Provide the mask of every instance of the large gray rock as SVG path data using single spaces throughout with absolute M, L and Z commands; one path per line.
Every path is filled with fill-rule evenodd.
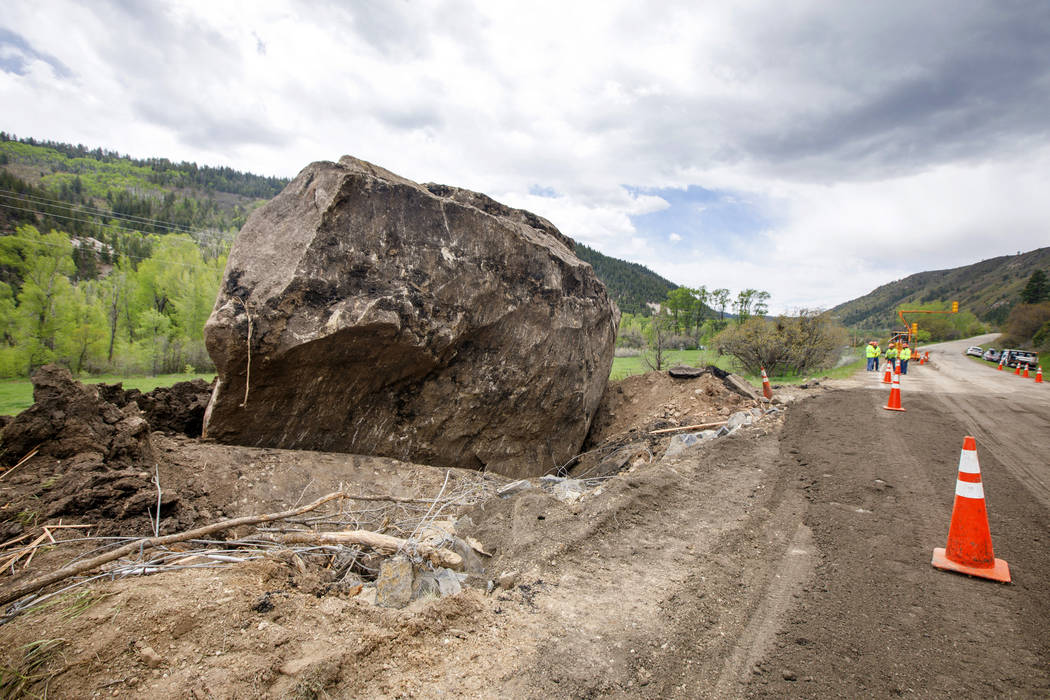
M 543 474 L 578 453 L 602 394 L 612 362 L 618 312 L 590 266 L 574 256 L 573 243 L 544 218 L 500 204 L 482 194 L 439 185 L 420 185 L 363 161 L 344 156 L 339 163 L 312 163 L 277 197 L 252 215 L 233 245 L 216 305 L 205 329 L 206 344 L 220 374 L 206 418 L 207 437 L 237 444 L 364 453 L 435 465 L 486 468 L 517 477 Z M 250 371 L 248 364 L 249 317 L 251 322 Z

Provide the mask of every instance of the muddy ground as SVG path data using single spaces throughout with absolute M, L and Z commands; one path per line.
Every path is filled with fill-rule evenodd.
M 490 555 L 457 595 L 422 597 L 401 610 L 376 606 L 355 587 L 340 587 L 318 558 L 277 552 L 245 563 L 96 581 L 0 625 L 0 659 L 5 687 L 56 697 L 134 697 L 162 694 L 184 697 L 821 697 L 1045 697 L 1050 691 L 1050 561 L 1046 555 L 1050 521 L 1050 391 L 966 361 L 954 346 L 933 349 L 934 364 L 912 370 L 902 383 L 904 414 L 882 411 L 888 393 L 874 374 L 787 393 L 782 411 L 669 459 L 662 456 L 670 437 L 650 435 L 656 424 L 691 424 L 754 405 L 704 378 L 682 381 L 659 375 L 626 380 L 613 390 L 592 449 L 610 455 L 625 445 L 641 445 L 621 471 L 591 480 L 581 501 L 564 503 L 537 485 L 506 499 L 496 496 L 502 477 L 351 456 L 237 448 L 171 435 L 151 435 L 163 490 L 183 494 L 160 523 L 164 531 L 309 501 L 341 485 L 361 492 L 435 498 L 442 488 L 466 496 L 454 514 L 457 534 L 474 537 Z M 976 435 L 996 555 L 1010 562 L 1014 583 L 1003 585 L 934 570 L 929 564 L 933 548 L 945 546 L 962 437 Z M 419 518 L 425 504 L 353 505 L 360 524 L 397 534 Z M 0 480 L 0 500 L 20 506 L 55 475 L 44 460 Z M 0 587 L 69 561 L 78 545 L 67 544 L 40 553 Z M 149 518 L 127 521 L 142 530 L 152 527 Z M 63 524 L 90 523 L 64 514 Z M 247 538 L 247 528 L 223 536 Z

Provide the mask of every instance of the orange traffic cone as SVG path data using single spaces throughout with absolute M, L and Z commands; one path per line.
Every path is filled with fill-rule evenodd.
M 1025 378 L 1029 378 L 1029 366 L 1026 364 L 1024 368 L 1022 376 Z
M 1042 372 L 1041 365 L 1039 365 L 1037 369 L 1037 372 L 1035 378 L 1035 383 L 1043 383 Z
M 894 362 L 893 360 L 887 359 L 885 372 L 883 378 L 882 383 L 887 384 L 892 384 L 892 374 Z
M 925 351 L 924 358 L 925 361 L 929 362 L 929 351 Z
M 761 372 L 763 388 L 763 394 L 766 399 L 772 400 L 773 394 L 765 368 L 761 368 Z
M 978 460 L 975 439 L 971 436 L 966 436 L 960 458 L 954 503 L 946 548 L 934 548 L 932 563 L 934 567 L 1007 583 L 1011 581 L 1007 562 L 994 557 Z
M 926 362 L 926 357 L 924 356 L 922 357 L 920 357 L 919 365 L 921 366 L 925 364 Z
M 900 380 L 900 375 L 899 366 L 898 366 L 893 376 L 892 386 L 890 396 L 887 405 L 882 408 L 893 411 L 898 411 L 902 412 L 907 410 L 901 407 L 901 401 L 899 384 Z
M 1002 355 L 1001 357 L 998 366 L 998 370 L 1001 371 L 1002 371 L 1003 367 L 1003 363 L 1004 361 Z
M 1018 376 L 1020 376 L 1021 371 L 1021 367 L 1019 361 L 1017 365 L 1016 365 L 1014 374 Z

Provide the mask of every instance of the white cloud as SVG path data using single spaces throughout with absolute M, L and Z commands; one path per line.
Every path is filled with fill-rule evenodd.
M 521 5 L 450 0 L 434 3 L 251 2 L 91 3 L 8 0 L 0 27 L 0 128 L 18 134 L 290 176 L 312 161 L 354 154 L 418 181 L 435 181 L 475 189 L 548 218 L 569 235 L 608 254 L 635 260 L 684 285 L 768 288 L 777 306 L 833 305 L 909 272 L 947 267 L 1046 244 L 1047 135 L 1050 88 L 1050 5 L 1043 3 L 791 3 L 667 2 L 657 11 L 623 0 L 582 3 L 544 1 Z M 707 240 L 677 228 L 643 236 L 632 217 L 665 210 L 669 201 L 637 192 L 693 185 L 734 197 L 769 223 L 744 244 L 726 245 L 713 228 Z M 700 230 L 716 214 L 696 205 Z M 15 50 L 26 71 L 4 70 Z M 696 251 L 684 257 L 680 236 Z
M 674 232 L 671 232 L 668 237 L 669 241 L 672 243 L 677 243 L 682 240 L 682 236 Z

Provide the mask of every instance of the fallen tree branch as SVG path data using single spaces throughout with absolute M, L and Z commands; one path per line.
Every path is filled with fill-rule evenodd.
M 337 532 L 301 532 L 270 536 L 277 542 L 284 544 L 300 544 L 323 545 L 329 544 L 362 546 L 381 553 L 392 554 L 404 548 L 415 550 L 436 565 L 456 569 L 462 567 L 462 557 L 457 553 L 422 543 L 413 543 L 407 540 L 392 536 L 364 530 Z
M 651 435 L 662 434 L 672 432 L 688 430 L 697 430 L 710 429 L 726 425 L 727 421 L 723 421 L 721 422 L 717 422 L 677 427 L 657 430 L 648 432 Z
M 275 513 L 234 518 L 180 533 L 158 537 L 136 539 L 114 550 L 86 560 L 60 568 L 50 573 L 12 587 L 0 593 L 0 607 L 24 596 L 58 582 L 91 570 L 129 554 L 192 539 L 198 539 L 211 534 L 236 527 L 273 521 L 295 516 L 313 510 L 330 501 L 342 498 L 347 499 L 356 499 L 354 495 L 340 490 L 326 495 L 309 504 L 291 510 Z

